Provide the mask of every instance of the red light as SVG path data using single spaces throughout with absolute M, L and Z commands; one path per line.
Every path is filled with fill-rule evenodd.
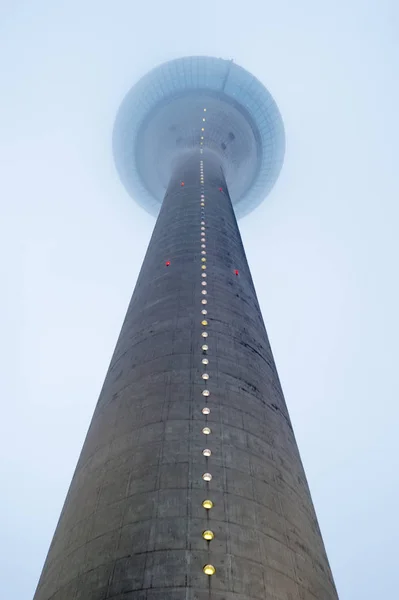
M 170 264 L 171 264 L 169 260 L 168 261 L 167 260 L 165 264 L 167 267 L 170 266 Z
M 221 187 L 219 187 L 219 191 L 222 192 L 223 192 L 223 188 Z
M 239 271 L 237 270 L 235 270 L 235 275 L 238 276 L 239 275 Z
M 181 183 L 182 188 L 184 185 L 185 185 L 183 180 Z

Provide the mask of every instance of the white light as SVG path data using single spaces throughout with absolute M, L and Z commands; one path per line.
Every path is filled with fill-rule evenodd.
M 201 303 L 205 305 L 206 303 L 207 305 L 207 300 L 206 299 L 202 299 L 201 302 Z
M 204 336 L 204 338 L 208 337 L 208 333 L 205 331 L 204 330 L 201 334 L 203 338 Z
M 204 391 L 203 389 L 202 395 L 208 397 L 210 394 L 209 390 L 205 389 Z
M 203 351 L 207 351 L 209 347 L 207 346 L 209 345 L 203 344 L 201 348 L 202 348 Z
M 205 289 L 201 291 L 202 295 L 206 295 L 207 293 L 207 289 L 206 291 Z
M 203 451 L 203 455 L 206 457 L 212 456 L 210 455 L 212 454 L 210 449 L 204 449 Z
M 211 434 L 211 429 L 209 427 L 205 427 L 202 429 L 202 433 L 206 435 L 207 435 Z
M 206 248 L 206 246 L 207 245 L 203 244 L 202 243 L 201 248 Z
M 210 413 L 211 412 L 209 407 L 205 407 L 202 409 L 202 413 L 205 415 L 209 415 Z
M 201 253 L 202 255 L 206 255 L 206 251 L 202 250 Z
M 201 275 L 204 279 L 205 277 L 206 279 L 207 275 L 206 273 L 202 273 Z
M 208 373 L 204 373 L 202 376 L 202 377 L 204 380 L 208 380 L 209 379 L 209 375 Z
M 204 473 L 202 477 L 203 479 L 204 480 L 208 482 L 211 481 L 212 477 L 213 476 L 209 473 Z
M 209 362 L 210 361 L 206 358 L 203 358 L 202 360 L 202 364 L 207 365 Z
M 205 281 L 203 281 L 201 282 L 202 286 L 206 286 L 207 284 L 207 282 Z

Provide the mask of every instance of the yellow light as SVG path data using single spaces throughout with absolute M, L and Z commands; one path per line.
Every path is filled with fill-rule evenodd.
M 204 257 L 202 257 L 201 260 L 202 262 L 206 262 L 206 258 Z
M 201 265 L 201 269 L 205 270 L 206 269 L 206 265 Z
M 201 128 L 201 131 L 205 131 L 205 129 L 203 128 Z
M 213 540 L 214 536 L 214 533 L 210 530 L 205 530 L 202 535 L 205 540 L 209 541 Z
M 201 324 L 204 326 L 208 325 L 208 321 L 206 320 L 202 320 Z
M 211 500 L 207 499 L 206 499 L 202 502 L 202 506 L 206 509 L 208 510 L 212 508 L 213 508 L 213 502 Z
M 206 564 L 203 568 L 203 572 L 207 575 L 211 576 L 215 574 L 216 570 L 214 566 L 210 564 Z

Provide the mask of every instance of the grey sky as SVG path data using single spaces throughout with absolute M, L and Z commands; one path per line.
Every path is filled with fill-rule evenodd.
M 155 220 L 131 201 L 117 178 L 111 154 L 111 135 L 114 118 L 123 95 L 140 76 L 160 62 L 183 55 L 206 54 L 233 59 L 261 79 L 275 98 L 286 124 L 287 159 L 276 187 L 263 206 L 239 223 L 341 600 L 394 599 L 397 595 L 397 546 L 399 529 L 397 341 L 399 337 L 397 141 L 399 137 L 398 32 L 399 4 L 393 0 L 315 1 L 216 0 L 155 2 L 87 0 L 52 1 L 2 0 L 0 7 L 0 171 L 2 277 L 2 406 L 0 528 L 1 599 L 31 600 Z

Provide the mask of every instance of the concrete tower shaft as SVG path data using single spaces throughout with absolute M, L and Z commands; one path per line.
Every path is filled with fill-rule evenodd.
M 215 153 L 199 149 L 176 166 L 172 174 L 134 292 L 39 583 L 34 600 L 329 600 L 338 599 L 243 247 L 223 171 Z M 204 574 L 206 564 L 215 567 L 214 575 Z M 212 502 L 212 508 L 203 508 L 204 499 Z

